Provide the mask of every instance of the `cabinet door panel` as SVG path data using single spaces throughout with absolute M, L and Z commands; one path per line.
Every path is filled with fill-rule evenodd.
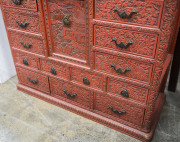
M 86 63 L 87 59 L 87 51 L 86 38 L 87 40 L 86 31 L 86 18 L 88 18 L 86 15 L 86 10 L 87 12 L 86 5 L 86 1 L 72 0 L 48 0 L 46 1 L 47 9 L 47 13 L 48 17 L 49 27 L 51 38 L 51 52 L 50 50 L 51 56 L 53 56 L 73 60 L 81 62 Z

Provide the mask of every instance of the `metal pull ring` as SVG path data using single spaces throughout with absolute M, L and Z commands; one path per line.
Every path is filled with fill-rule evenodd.
M 112 66 L 110 67 L 114 67 L 113 68 L 117 73 L 124 74 L 128 71 L 132 71 L 131 70 L 129 67 L 127 68 L 123 71 L 122 68 L 117 68 L 119 69 L 116 68 L 114 63 L 110 65 Z
M 78 95 L 75 93 L 72 95 L 69 93 L 67 93 L 67 91 L 65 89 L 63 90 L 66 95 L 72 98 L 76 96 Z
M 37 84 L 38 82 L 38 80 L 31 80 L 30 77 L 27 77 L 28 80 L 33 84 Z
M 28 49 L 31 48 L 32 44 L 31 42 L 29 45 L 26 44 L 22 41 L 20 42 L 23 47 Z
M 109 108 L 115 113 L 121 115 L 125 113 L 127 112 L 125 110 L 121 111 L 115 110 L 110 104 Z
M 124 42 L 117 43 L 117 39 L 114 37 L 113 36 L 112 41 L 114 41 L 117 47 L 125 48 L 126 50 L 131 44 L 132 46 L 133 42 L 132 40 L 130 41 L 126 44 L 122 43 Z
M 115 6 L 114 11 L 118 13 L 116 14 L 118 14 L 120 18 L 125 19 L 130 19 L 131 18 L 133 14 L 137 14 L 137 10 L 135 9 L 133 9 L 129 15 L 125 12 L 127 11 L 122 12 L 122 13 L 118 11 L 120 10 L 116 7 Z
M 28 22 L 23 23 L 25 24 L 19 22 L 17 19 L 16 22 L 19 26 L 23 28 L 28 27 L 26 26 L 30 24 Z
M 129 94 L 127 90 L 128 89 L 125 89 L 121 91 L 120 95 L 125 96 L 123 97 L 129 98 Z
M 23 0 L 12 0 L 15 5 L 21 5 L 21 1 Z
M 28 60 L 25 58 L 23 61 L 24 66 L 25 65 L 29 65 Z
M 70 25 L 71 23 L 69 19 L 69 16 L 68 15 L 64 15 L 63 22 L 65 25 Z

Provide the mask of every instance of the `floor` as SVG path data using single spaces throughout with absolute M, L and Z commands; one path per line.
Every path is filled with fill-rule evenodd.
M 16 90 L 17 77 L 14 77 L 4 84 L 0 84 L 0 142 L 138 142 L 140 141 L 126 135 L 106 127 L 102 125 L 92 121 L 50 104 L 21 92 Z M 180 84 L 179 82 L 177 92 L 173 93 L 167 92 L 167 99 L 153 138 L 152 142 L 180 142 Z

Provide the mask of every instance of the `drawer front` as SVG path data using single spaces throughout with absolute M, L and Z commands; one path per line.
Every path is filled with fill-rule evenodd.
M 18 29 L 16 30 L 21 30 L 29 32 L 41 33 L 40 29 L 40 25 L 39 18 L 38 16 L 28 15 L 21 14 L 8 12 L 5 12 L 5 16 L 7 21 L 7 27 L 9 28 Z
M 64 81 L 60 80 L 52 79 L 51 77 L 50 82 L 52 95 L 58 98 L 66 101 L 67 102 L 72 103 L 79 106 L 87 108 L 90 108 L 90 91 L 80 87 L 75 86 Z
M 97 46 L 104 48 L 106 48 L 118 51 L 128 52 L 130 53 L 142 55 L 153 58 L 155 53 L 157 39 L 157 35 L 141 33 L 139 32 L 131 31 L 120 29 L 106 27 L 100 26 L 94 26 L 95 30 L 94 45 Z
M 24 53 L 15 52 L 14 56 L 15 58 L 15 62 L 17 65 L 21 65 L 32 68 L 36 69 L 40 68 L 38 67 L 39 63 L 39 59 L 37 57 L 28 55 Z
M 36 53 L 41 55 L 45 55 L 44 47 L 45 47 L 43 43 L 42 37 L 40 36 L 39 36 L 32 34 L 26 34 L 24 33 L 11 30 L 8 30 L 9 32 L 10 43 L 11 47 L 12 47 L 24 50 L 29 52 Z
M 109 78 L 108 81 L 107 93 L 108 92 L 114 94 L 115 94 L 120 97 L 126 98 L 128 100 L 130 99 L 141 102 L 145 104 L 146 98 L 148 93 L 148 89 L 144 88 L 143 88 L 129 84 L 119 81 L 115 80 Z
M 41 65 L 41 70 L 51 74 L 52 75 L 62 78 L 66 78 L 67 80 L 67 69 L 65 65 L 65 64 L 58 62 L 58 63 L 51 61 L 43 60 L 43 59 L 40 61 Z
M 37 11 L 37 4 L 36 0 L 2 0 L 4 6 L 15 8 L 22 9 L 30 10 L 35 11 Z
M 95 17 L 96 19 L 105 20 L 116 22 L 117 22 L 140 25 L 154 27 L 159 27 L 160 21 L 163 5 L 163 1 L 155 0 L 96 0 L 95 3 Z
M 95 69 L 99 70 L 100 71 L 115 75 L 116 76 L 120 76 L 127 77 L 133 79 L 139 80 L 144 82 L 148 82 L 150 81 L 150 77 L 152 68 L 152 65 L 150 64 L 129 59 L 115 56 L 110 55 L 96 52 L 95 55 Z
M 77 82 L 77 83 L 85 85 L 93 88 L 102 90 L 103 83 L 103 79 L 101 75 L 95 74 L 85 70 L 76 68 L 72 68 L 71 70 L 72 74 L 71 72 L 72 77 L 72 81 Z
M 48 77 L 34 72 L 21 68 L 17 68 L 17 72 L 20 85 L 21 84 L 23 84 L 30 87 L 38 90 L 49 94 L 49 84 Z
M 95 112 L 101 114 L 99 115 L 104 115 L 104 116 L 114 120 L 122 123 L 122 120 L 132 123 L 136 125 L 142 125 L 143 118 L 144 114 L 144 109 L 140 107 L 135 105 L 135 104 L 124 102 L 118 98 L 119 97 L 109 95 L 95 94 Z

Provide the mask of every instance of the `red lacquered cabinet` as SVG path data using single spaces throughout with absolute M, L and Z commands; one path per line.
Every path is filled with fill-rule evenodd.
M 157 122 L 165 100 L 164 89 L 171 60 L 173 51 L 173 46 L 176 40 L 177 31 L 180 19 L 180 0 L 0 0 L 7 33 L 19 80 L 17 88 L 26 93 L 75 113 L 143 141 L 151 141 Z

